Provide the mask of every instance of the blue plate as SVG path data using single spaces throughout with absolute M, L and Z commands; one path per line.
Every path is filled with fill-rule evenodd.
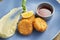
M 47 2 L 53 5 L 55 9 L 54 14 L 51 20 L 46 23 L 48 23 L 48 27 L 46 31 L 42 33 L 41 32 L 37 32 L 35 29 L 32 34 L 28 36 L 24 36 L 18 33 L 18 31 L 16 31 L 16 32 L 12 37 L 5 39 L 0 38 L 0 40 L 52 40 L 55 35 L 60 29 L 60 4 L 55 0 L 27 0 L 27 8 L 28 10 L 32 10 L 36 11 L 36 9 L 37 5 L 41 3 L 42 2 Z M 17 7 L 21 7 L 21 1 L 23 0 L 2 0 L 2 2 L 0 2 L 0 18 L 6 14 L 13 8 Z

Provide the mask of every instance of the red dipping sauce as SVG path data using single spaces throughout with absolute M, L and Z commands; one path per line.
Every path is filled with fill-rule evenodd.
M 47 9 L 43 8 L 41 9 L 37 9 L 37 14 L 42 17 L 47 17 L 51 15 L 51 11 Z

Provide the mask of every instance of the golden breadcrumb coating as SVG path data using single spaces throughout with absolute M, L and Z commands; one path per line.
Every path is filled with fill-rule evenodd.
M 18 29 L 19 33 L 23 34 L 24 35 L 28 35 L 32 33 L 33 29 L 32 25 L 29 20 L 25 19 L 22 19 L 18 24 Z
M 47 26 L 47 24 L 43 19 L 39 18 L 35 18 L 34 22 L 33 25 L 34 23 L 34 28 L 38 31 L 42 32 L 46 30 Z

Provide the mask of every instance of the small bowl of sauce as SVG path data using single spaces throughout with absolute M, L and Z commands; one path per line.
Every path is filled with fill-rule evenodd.
M 54 9 L 52 5 L 48 3 L 42 3 L 38 5 L 37 10 L 37 15 L 45 19 L 45 20 L 49 20 L 53 14 Z

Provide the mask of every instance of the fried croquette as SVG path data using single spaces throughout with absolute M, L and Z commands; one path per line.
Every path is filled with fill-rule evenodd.
M 30 20 L 32 23 L 34 21 L 35 17 L 35 15 L 33 15 L 29 18 L 27 19 Z
M 34 27 L 37 31 L 42 32 L 46 30 L 47 28 L 47 24 L 43 19 L 39 18 L 35 18 L 33 25 L 34 23 Z
M 29 23 L 33 23 L 34 19 L 35 19 L 35 15 L 30 16 L 32 17 L 26 18 L 22 18 L 25 19 L 29 21 L 31 22 Z
M 21 33 L 23 35 L 28 35 L 32 33 L 33 29 L 32 25 L 29 20 L 25 19 L 22 19 L 18 24 L 18 29 L 19 33 Z

